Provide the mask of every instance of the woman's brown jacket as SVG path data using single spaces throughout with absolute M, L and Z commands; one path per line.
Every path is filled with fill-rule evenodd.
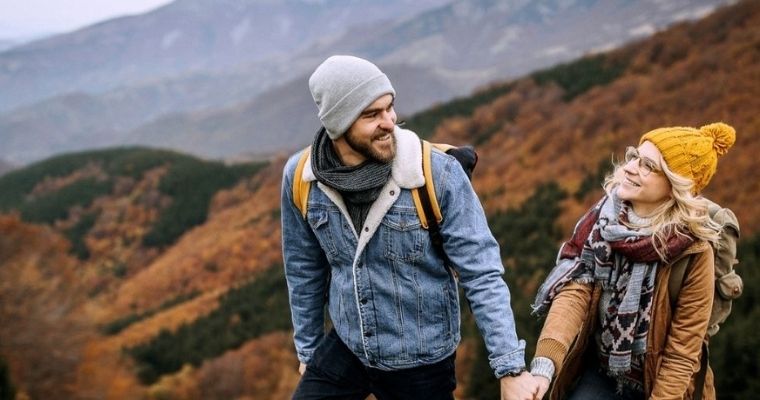
M 707 242 L 697 242 L 690 246 L 680 257 L 692 256 L 673 311 L 668 291 L 668 283 L 672 264 L 659 267 L 657 272 L 650 328 L 648 335 L 644 372 L 644 387 L 647 398 L 652 400 L 675 399 L 692 399 L 693 379 L 700 368 L 700 358 L 710 316 L 714 290 L 714 265 L 713 250 Z M 564 399 L 583 372 L 583 356 L 588 345 L 595 346 L 594 331 L 598 326 L 598 304 L 602 287 L 598 284 L 568 283 L 553 301 L 537 345 L 536 356 L 551 358 L 557 370 L 549 399 Z M 715 395 L 712 372 L 708 369 L 703 395 L 703 400 L 715 400 Z

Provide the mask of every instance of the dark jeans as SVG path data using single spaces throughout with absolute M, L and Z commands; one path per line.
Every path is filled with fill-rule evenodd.
M 384 371 L 364 366 L 360 361 L 339 338 L 332 329 L 325 337 L 316 350 L 293 396 L 293 400 L 334 399 L 349 399 L 364 400 L 371 392 L 378 400 L 403 399 L 453 399 L 453 392 L 456 386 L 454 360 L 454 354 L 437 363 L 413 368 L 393 371 Z
M 587 367 L 573 392 L 568 396 L 568 400 L 603 400 L 607 399 L 626 400 L 643 400 L 645 396 L 641 393 L 631 389 L 624 389 L 621 394 L 616 393 L 616 381 L 602 373 L 597 365 L 593 366 Z

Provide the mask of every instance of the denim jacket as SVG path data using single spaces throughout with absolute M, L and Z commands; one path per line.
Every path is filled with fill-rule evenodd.
M 434 363 L 452 354 L 460 341 L 460 317 L 457 283 L 462 286 L 489 351 L 490 364 L 497 378 L 524 367 L 524 341 L 517 338 L 509 291 L 502 277 L 503 271 L 498 244 L 490 232 L 482 207 L 465 173 L 454 158 L 434 150 L 432 156 L 432 170 L 436 193 L 443 215 L 441 230 L 445 250 L 458 277 L 458 282 L 433 247 L 428 232 L 421 226 L 410 190 L 424 185 L 420 139 L 413 132 L 395 127 L 397 148 L 390 178 L 371 207 L 361 232 L 355 231 L 341 194 L 317 181 L 307 159 L 302 178 L 312 182 L 305 220 L 294 204 L 292 197 L 293 176 L 300 153 L 291 157 L 284 169 L 281 206 L 283 255 L 298 360 L 307 364 L 324 334 L 324 307 L 327 302 L 329 315 L 340 338 L 366 366 L 386 370 L 404 369 Z

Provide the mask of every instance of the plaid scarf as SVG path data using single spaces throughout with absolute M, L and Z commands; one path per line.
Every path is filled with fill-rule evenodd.
M 632 356 L 645 354 L 646 340 L 649 329 L 656 271 L 659 264 L 663 261 L 656 252 L 651 234 L 638 232 L 627 227 L 628 205 L 617 198 L 614 193 L 611 197 L 604 197 L 576 225 L 572 239 L 561 246 L 557 264 L 540 288 L 533 306 L 533 312 L 538 315 L 545 314 L 559 291 L 570 281 L 589 283 L 594 282 L 601 284 L 603 290 L 611 292 L 611 297 L 601 317 L 600 350 L 611 375 L 620 376 L 630 372 L 632 365 Z M 665 255 L 669 259 L 685 250 L 695 240 L 690 237 L 671 235 L 666 240 Z

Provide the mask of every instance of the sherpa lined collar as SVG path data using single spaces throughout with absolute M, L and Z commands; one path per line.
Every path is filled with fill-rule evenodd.
M 396 155 L 393 161 L 391 177 L 402 189 L 412 189 L 421 187 L 424 183 L 424 178 L 422 168 L 422 151 L 419 137 L 414 132 L 395 126 L 394 133 L 396 140 Z M 311 164 L 311 153 L 304 166 L 302 178 L 305 181 L 311 182 L 316 180 Z

